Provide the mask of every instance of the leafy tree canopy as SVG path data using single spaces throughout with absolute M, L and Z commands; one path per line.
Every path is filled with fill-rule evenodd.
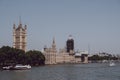
M 4 46 L 0 48 L 0 65 L 3 66 L 8 65 L 23 64 L 38 65 L 43 65 L 45 61 L 45 57 L 44 56 L 40 51 L 32 50 L 29 51 L 25 53 L 25 51 L 11 47 L 7 46 Z

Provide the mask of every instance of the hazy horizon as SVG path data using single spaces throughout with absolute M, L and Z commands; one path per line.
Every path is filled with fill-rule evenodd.
M 72 35 L 75 42 L 75 50 L 78 50 L 83 51 L 88 50 L 88 46 L 89 44 L 91 54 L 92 53 L 105 52 L 115 54 L 120 54 L 120 5 L 120 1 L 118 0 L 0 0 L 0 48 L 4 45 L 12 46 L 13 40 L 12 34 L 13 28 L 13 24 L 19 25 L 19 16 L 21 16 L 21 21 L 23 25 L 27 24 L 27 50 L 33 49 L 40 50 L 46 45 L 48 46 L 46 47 L 51 47 L 51 46 L 53 38 L 54 36 L 55 38 L 57 49 L 62 48 L 64 48 L 69 35 Z

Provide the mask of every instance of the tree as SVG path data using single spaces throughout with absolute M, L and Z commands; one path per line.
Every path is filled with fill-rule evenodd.
M 96 54 L 88 58 L 90 60 L 94 62 L 106 60 L 119 60 L 117 59 L 119 58 L 114 55 L 108 54 L 110 53 L 103 52 L 102 53 Z
M 33 50 L 34 51 L 31 50 L 25 53 L 23 50 L 18 49 L 7 46 L 4 46 L 0 48 L 0 66 L 10 65 L 23 64 L 29 64 L 34 66 L 37 65 L 44 65 L 45 63 L 45 58 L 43 54 L 39 51 Z
M 27 59 L 27 64 L 34 65 L 32 66 L 40 65 L 44 65 L 45 63 L 45 58 L 43 54 L 39 51 L 33 50 L 29 50 L 31 51 L 26 52 L 26 54 L 28 61 Z
M 14 48 L 8 46 L 4 46 L 0 48 L 0 65 L 4 66 L 5 65 L 12 65 L 20 63 L 22 63 L 22 61 L 25 60 L 21 57 L 25 55 L 25 52 L 22 50 Z

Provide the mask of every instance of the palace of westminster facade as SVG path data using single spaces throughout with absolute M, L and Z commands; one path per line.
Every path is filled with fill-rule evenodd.
M 88 53 L 87 51 L 75 52 L 74 49 L 74 41 L 71 35 L 70 35 L 67 41 L 66 42 L 66 48 L 62 49 L 61 48 L 58 52 L 56 48 L 55 38 L 53 39 L 52 46 L 50 48 L 44 47 L 43 53 L 45 57 L 46 61 L 45 59 L 45 64 L 52 64 L 67 63 L 88 63 Z M 26 35 L 27 25 L 24 26 L 24 28 L 22 24 L 21 21 L 17 27 L 14 23 L 13 28 L 13 47 L 18 49 L 22 49 L 22 50 L 26 51 L 26 45 L 27 47 L 26 43 L 27 43 L 26 39 Z

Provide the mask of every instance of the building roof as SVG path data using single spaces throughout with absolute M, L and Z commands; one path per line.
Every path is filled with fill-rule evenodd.
M 73 39 L 72 35 L 69 35 L 68 40 L 69 40 Z
M 19 23 L 18 28 L 15 29 L 18 30 L 22 29 L 24 32 L 25 28 L 24 30 L 21 23 L 20 25 Z

